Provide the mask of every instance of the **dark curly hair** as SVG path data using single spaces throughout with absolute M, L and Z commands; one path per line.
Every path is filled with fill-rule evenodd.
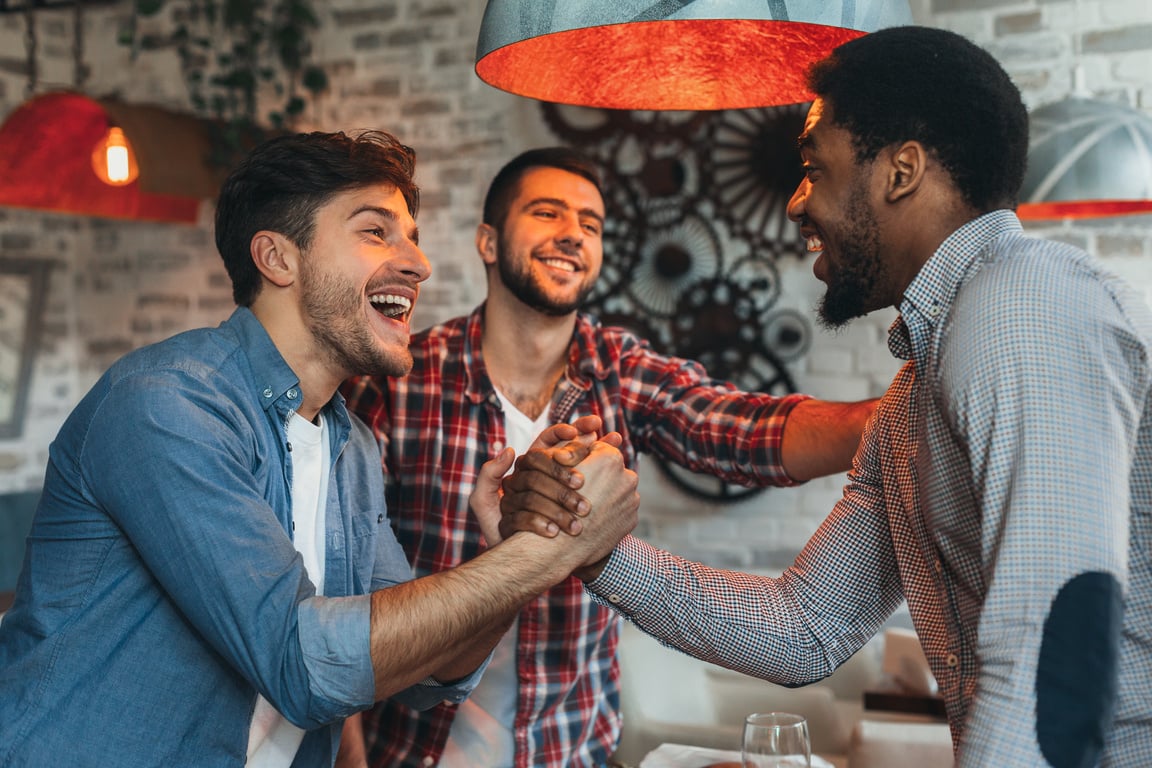
M 382 131 L 367 131 L 351 137 L 346 134 L 315 132 L 278 136 L 256 147 L 225 180 L 215 210 L 215 240 L 233 285 L 233 297 L 238 306 L 250 306 L 260 291 L 260 275 L 250 255 L 250 242 L 256 232 L 266 230 L 280 233 L 302 249 L 307 249 L 313 238 L 316 212 L 337 193 L 381 183 L 395 187 L 403 196 L 413 217 L 419 206 L 419 190 L 413 180 L 415 153 L 392 135 Z
M 830 56 L 812 67 L 807 78 L 812 91 L 830 106 L 833 123 L 853 134 L 857 161 L 873 160 L 881 150 L 908 139 L 921 142 L 950 174 L 965 201 L 981 212 L 1003 207 L 1015 207 L 1025 171 L 1028 145 L 1028 116 L 1018 89 L 997 61 L 983 49 L 954 32 L 925 27 L 907 26 L 884 29 L 855 39 L 836 48 Z
M 567 147 L 558 146 L 528 150 L 515 157 L 503 166 L 491 182 L 484 201 L 482 222 L 499 229 L 507 218 L 511 204 L 519 190 L 519 182 L 528 170 L 541 167 L 554 168 L 569 172 L 587 179 L 603 197 L 602 183 L 598 169 L 588 157 L 577 151 Z

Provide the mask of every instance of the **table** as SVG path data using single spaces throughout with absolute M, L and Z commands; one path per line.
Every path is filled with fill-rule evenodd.
M 645 755 L 638 768 L 705 768 L 719 764 L 730 763 L 733 768 L 739 768 L 741 763 L 741 753 L 737 750 L 722 750 L 671 743 L 665 743 Z M 846 758 L 827 759 L 817 755 L 812 755 L 811 768 L 847 768 Z

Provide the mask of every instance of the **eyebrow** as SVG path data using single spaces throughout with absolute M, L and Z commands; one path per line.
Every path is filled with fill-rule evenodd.
M 370 205 L 362 205 L 354 210 L 349 216 L 349 221 L 362 213 L 374 213 L 378 215 L 392 223 L 399 223 L 399 217 L 393 209 Z M 407 233 L 407 237 L 415 244 L 419 244 L 419 227 L 413 226 L 411 230 Z
M 527 210 L 536 205 L 543 204 L 551 204 L 566 210 L 571 210 L 571 206 L 564 200 L 557 198 L 539 197 L 528 201 L 522 206 L 522 210 Z M 604 221 L 604 216 L 593 209 L 589 208 L 584 208 L 577 211 L 579 215 L 592 217 L 602 224 Z

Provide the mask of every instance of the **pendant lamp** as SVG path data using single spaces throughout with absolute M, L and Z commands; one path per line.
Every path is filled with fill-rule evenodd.
M 96 100 L 75 92 L 51 92 L 31 98 L 9 115 L 0 128 L 0 206 L 32 208 L 103 217 L 187 223 L 197 223 L 201 201 L 215 196 L 228 169 L 210 166 L 211 140 L 206 120 L 148 105 L 136 105 L 108 99 Z M 110 149 L 114 166 L 108 167 Z
M 1030 115 L 1030 144 L 1027 171 L 1017 212 L 1023 220 L 1103 217 L 1152 212 L 1152 116 L 1131 107 L 1081 97 L 1072 97 L 1035 109 Z
M 719 110 L 773 106 L 812 100 L 804 81 L 808 66 L 844 42 L 880 28 L 913 23 L 907 0 L 606 0 L 488 0 L 479 34 L 476 71 L 481 80 L 502 90 L 543 101 L 597 108 L 640 110 Z

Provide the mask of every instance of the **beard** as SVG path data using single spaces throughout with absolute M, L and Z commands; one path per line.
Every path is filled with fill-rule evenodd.
M 580 308 L 592 290 L 596 276 L 587 279 L 573 298 L 567 301 L 550 297 L 541 280 L 532 272 L 529 261 L 523 268 L 519 269 L 501 241 L 497 247 L 497 265 L 502 282 L 515 298 L 532 309 L 549 316 L 564 316 L 570 314 Z
M 827 266 L 827 289 L 817 308 L 820 324 L 827 329 L 837 329 L 879 307 L 878 287 L 886 283 L 887 268 L 880 255 L 879 227 L 874 213 L 867 203 L 865 186 L 860 182 L 853 191 L 845 211 L 844 220 L 848 223 L 830 239 L 841 246 L 835 264 L 830 259 Z
M 359 289 L 349 280 L 339 275 L 324 273 L 317 267 L 311 254 L 304 254 L 301 267 L 301 293 L 305 322 L 320 351 L 331 363 L 352 375 L 403 376 L 411 370 L 413 359 L 406 345 L 400 350 L 392 350 L 382 345 L 363 315 L 363 298 Z

